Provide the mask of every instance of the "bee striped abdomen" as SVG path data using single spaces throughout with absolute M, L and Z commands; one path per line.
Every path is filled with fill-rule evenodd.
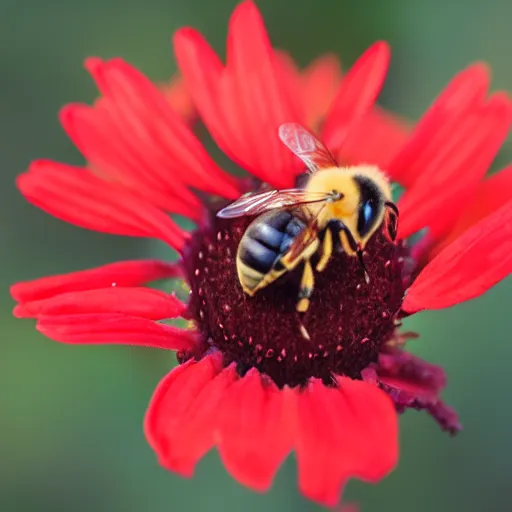
M 237 266 L 240 279 L 245 291 L 250 294 L 276 279 L 286 270 L 280 262 L 281 257 L 290 247 L 298 233 L 304 228 L 304 224 L 289 211 L 273 211 L 259 217 L 249 225 L 239 245 Z
M 253 238 L 248 238 L 240 249 L 239 253 L 239 257 L 242 262 L 249 267 L 262 273 L 267 273 L 272 267 L 279 254 L 277 248 L 275 249 L 269 247 L 265 244 Z

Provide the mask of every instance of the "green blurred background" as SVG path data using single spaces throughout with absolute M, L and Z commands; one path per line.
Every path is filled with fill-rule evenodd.
M 313 511 L 321 508 L 301 498 L 296 489 L 295 461 L 287 460 L 270 494 L 256 495 L 236 484 L 224 471 L 215 452 L 200 462 L 194 480 L 183 480 L 160 469 L 142 434 L 142 418 L 155 385 L 174 362 L 166 353 L 122 347 L 74 347 L 54 343 L 37 334 L 32 322 L 12 319 L 8 285 L 16 281 L 90 267 L 116 260 L 168 254 L 150 242 L 100 235 L 63 224 L 25 203 L 14 188 L 14 178 L 34 158 L 44 157 L 80 164 L 80 157 L 58 126 L 56 113 L 62 104 L 72 101 L 92 101 L 96 92 L 81 63 L 87 55 L 122 56 L 156 80 L 165 80 L 175 69 L 169 38 L 174 29 L 190 23 L 203 31 L 218 50 L 223 51 L 227 20 L 236 0 L 88 0 L 0 0 L 1 67 L 0 76 L 0 222 L 2 343 L 0 349 L 0 512 L 50 511 L 151 512 L 186 510 L 199 511 Z M 361 502 L 363 512 L 511 511 L 512 456 L 509 364 L 512 354 L 508 317 L 512 298 L 512 280 L 506 281 L 482 298 L 449 310 L 422 315 L 408 324 L 423 336 L 408 347 L 430 361 L 444 365 L 450 380 L 444 398 L 458 410 L 465 429 L 455 440 L 442 432 L 426 414 L 410 412 L 401 418 L 401 461 L 398 469 L 377 487 L 354 482 L 347 487 L 346 499 Z M 487 60 L 494 69 L 494 87 L 512 90 L 512 67 L 510 63 L 512 3 L 499 0 L 455 2 L 412 0 L 365 1 L 259 0 L 274 44 L 289 50 L 302 65 L 326 50 L 339 53 L 347 66 L 375 39 L 386 39 L 393 45 L 393 63 L 381 104 L 415 120 L 455 72 L 475 60 Z M 499 158 L 500 163 L 512 160 L 511 147 L 507 144 Z

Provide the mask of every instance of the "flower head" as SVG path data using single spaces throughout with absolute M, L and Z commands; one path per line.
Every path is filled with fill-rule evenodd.
M 422 310 L 448 307 L 478 296 L 509 274 L 512 267 L 510 168 L 489 179 L 483 179 L 512 123 L 512 103 L 504 93 L 487 94 L 489 73 L 480 63 L 469 67 L 455 78 L 411 131 L 374 104 L 388 69 L 389 51 L 386 43 L 375 43 L 342 78 L 335 58 L 323 57 L 301 74 L 287 55 L 272 48 L 255 4 L 246 1 L 237 7 L 230 21 L 226 64 L 222 63 L 199 33 L 186 27 L 173 38 L 180 71 L 198 114 L 219 147 L 251 177 L 242 180 L 225 173 L 209 156 L 182 114 L 177 112 L 161 89 L 124 61 L 93 58 L 85 63 L 103 95 L 93 106 L 70 105 L 61 110 L 62 125 L 88 161 L 85 168 L 38 160 L 17 181 L 27 200 L 59 218 L 82 227 L 109 233 L 160 239 L 180 254 L 179 262 L 128 261 L 12 286 L 16 316 L 37 318 L 37 328 L 48 337 L 64 343 L 123 343 L 175 350 L 180 364 L 159 383 L 145 418 L 145 432 L 163 467 L 190 477 L 198 460 L 215 445 L 228 471 L 240 482 L 260 492 L 268 489 L 282 461 L 294 449 L 298 460 L 299 486 L 306 496 L 329 506 L 337 503 L 343 486 L 351 476 L 375 483 L 394 469 L 398 458 L 397 413 L 410 408 L 427 410 L 445 430 L 455 434 L 460 428 L 456 414 L 438 398 L 446 382 L 442 370 L 404 352 L 404 343 L 416 335 L 400 330 L 402 318 Z M 215 215 L 220 207 L 263 184 L 277 189 L 293 187 L 303 172 L 303 166 L 276 136 L 280 124 L 298 122 L 316 132 L 341 164 L 375 164 L 406 189 L 398 204 L 400 218 L 397 241 L 378 229 L 365 248 L 364 263 L 372 280 L 366 282 L 358 260 L 344 251 L 335 252 L 324 272 L 318 272 L 310 309 L 298 322 L 296 310 L 298 274 L 294 271 L 250 297 L 240 287 L 235 254 L 251 219 L 222 219 Z M 186 305 L 175 296 L 142 285 L 162 278 L 184 278 L 191 289 Z M 184 231 L 169 214 L 188 216 L 198 226 L 191 234 Z M 191 321 L 191 329 L 181 329 L 161 321 L 181 317 Z M 428 227 L 429 235 L 412 246 L 406 238 Z

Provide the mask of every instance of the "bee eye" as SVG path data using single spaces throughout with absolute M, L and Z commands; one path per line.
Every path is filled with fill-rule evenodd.
M 364 223 L 367 224 L 371 221 L 373 210 L 372 206 L 370 202 L 366 202 L 363 207 L 363 211 Z
M 357 228 L 358 234 L 362 237 L 367 236 L 370 232 L 374 226 L 378 216 L 379 212 L 379 202 L 373 198 L 369 198 L 361 203 L 359 208 L 359 212 L 357 224 Z

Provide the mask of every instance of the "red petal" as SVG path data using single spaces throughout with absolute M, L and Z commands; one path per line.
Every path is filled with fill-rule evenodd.
M 197 109 L 197 99 L 202 104 L 200 113 L 203 119 L 207 119 L 209 128 L 216 133 L 216 141 L 220 147 L 225 147 L 228 143 L 223 137 L 225 133 L 225 124 L 217 105 L 218 97 L 218 87 L 221 79 L 223 68 L 221 61 L 202 35 L 192 28 L 182 28 L 176 32 L 173 38 L 174 49 L 186 86 L 193 98 Z M 192 84 L 195 90 L 190 89 Z
M 419 384 L 414 382 L 410 382 L 397 378 L 384 376 L 382 377 L 379 376 L 378 381 L 383 384 L 394 389 L 394 390 L 406 393 L 413 396 L 422 397 L 426 398 L 430 400 L 434 400 L 438 399 L 438 395 L 434 393 L 430 390 L 425 388 Z
M 468 114 L 450 133 L 444 133 L 443 139 L 437 138 L 437 143 L 430 146 L 427 156 L 423 155 L 419 158 L 426 159 L 421 175 L 401 199 L 398 204 L 401 214 L 398 236 L 403 239 L 426 226 L 430 227 L 434 236 L 446 230 L 460 212 L 462 206 L 469 201 L 505 139 L 512 123 L 512 103 L 505 94 L 495 94 L 487 105 L 472 115 Z M 444 132 L 443 128 L 439 126 L 439 131 Z
M 297 428 L 297 453 L 300 489 L 306 496 L 327 506 L 334 506 L 339 502 L 341 489 L 350 477 L 355 477 L 372 482 L 376 482 L 385 476 L 395 467 L 398 457 L 398 426 L 397 415 L 392 402 L 386 394 L 377 387 L 362 381 L 355 381 L 348 378 L 338 377 L 339 389 L 327 388 L 320 380 L 314 379 L 303 392 L 295 391 L 298 409 Z
M 390 54 L 388 45 L 382 41 L 371 46 L 356 62 L 342 80 L 341 85 L 334 100 L 322 131 L 323 137 L 328 147 L 336 150 L 341 147 L 354 123 L 372 108 L 384 82 L 389 64 Z
M 243 161 L 238 158 L 237 153 L 242 145 L 250 143 L 245 137 L 243 130 L 243 124 L 238 118 L 239 110 L 236 106 L 234 98 L 228 103 L 224 103 L 220 90 L 221 82 L 228 82 L 223 78 L 224 70 L 218 57 L 201 34 L 190 28 L 183 28 L 176 32 L 173 39 L 175 55 L 182 74 L 202 120 L 219 148 L 233 160 L 243 166 Z
M 461 302 L 472 299 L 482 294 L 512 272 L 512 208 L 512 201 L 509 200 L 505 205 L 476 224 L 441 252 L 425 267 L 409 289 L 402 307 L 406 311 L 411 313 L 424 309 L 439 309 L 452 306 Z
M 196 110 L 189 92 L 183 79 L 180 75 L 174 75 L 168 83 L 162 85 L 161 90 L 167 101 L 171 106 L 171 108 L 181 116 L 186 122 L 190 123 L 194 121 L 196 116 Z
M 300 103 L 300 90 L 291 95 L 288 87 L 283 87 L 283 71 L 280 60 L 272 50 L 260 13 L 252 2 L 247 1 L 240 4 L 234 11 L 230 21 L 227 48 L 227 65 L 224 69 L 203 37 L 193 29 L 183 29 L 177 32 L 174 38 L 175 51 L 181 72 L 194 99 L 201 117 L 217 144 L 231 159 L 256 176 L 278 188 L 292 186 L 299 163 L 278 139 L 277 130 L 280 124 L 294 121 L 301 122 L 303 118 Z
M 171 350 L 192 350 L 196 343 L 196 333 L 192 331 L 179 329 L 171 326 L 155 322 L 144 318 L 128 316 L 124 314 L 107 313 L 91 314 L 51 315 L 39 317 L 36 328 L 44 335 L 58 342 L 74 344 L 117 344 L 132 345 Z
M 108 105 L 114 130 L 109 133 L 104 133 L 104 140 L 96 140 L 97 145 L 108 145 L 117 139 L 124 142 L 123 147 L 125 151 L 133 153 L 133 157 L 140 161 L 144 160 L 146 174 L 153 180 L 168 188 L 171 181 L 179 181 L 202 190 L 230 198 L 236 198 L 239 194 L 236 184 L 236 180 L 223 172 L 210 157 L 200 142 L 182 118 L 170 108 L 161 92 L 143 74 L 120 59 L 114 59 L 105 62 L 97 58 L 91 58 L 86 61 L 86 67 L 90 71 L 100 90 L 109 101 Z
M 180 180 L 167 178 L 164 182 L 155 172 L 159 165 L 149 160 L 156 160 L 156 156 L 150 154 L 149 150 L 141 152 L 141 143 L 137 146 L 123 139 L 122 133 L 118 133 L 121 129 L 126 130 L 126 123 L 116 123 L 118 115 L 111 104 L 102 99 L 93 107 L 77 104 L 68 105 L 61 110 L 60 115 L 61 122 L 69 136 L 91 164 L 97 174 L 123 185 L 136 195 L 159 208 L 187 216 L 195 221 L 201 217 L 202 209 L 200 201 Z M 131 137 L 134 137 L 133 131 L 129 131 Z
M 409 353 L 399 350 L 395 350 L 388 353 L 380 353 L 376 367 L 376 377 L 378 377 L 378 381 L 414 397 L 419 397 L 433 401 L 438 401 L 440 392 L 446 387 L 446 377 L 442 368 L 431 364 Z
M 229 23 L 227 46 L 227 59 L 225 81 L 233 83 L 223 89 L 226 101 L 231 101 L 229 95 L 232 90 L 236 90 L 236 98 L 239 110 L 239 117 L 244 125 L 237 128 L 245 129 L 248 153 L 245 166 L 252 173 L 265 169 L 267 175 L 277 180 L 280 174 L 282 182 L 288 183 L 297 166 L 296 159 L 282 144 L 277 136 L 277 131 L 282 122 L 301 121 L 304 117 L 301 105 L 300 90 L 291 94 L 283 87 L 279 62 L 273 50 L 260 12 L 251 0 L 242 3 L 234 10 Z
M 101 267 L 65 274 L 41 278 L 33 281 L 21 282 L 12 286 L 10 290 L 12 297 L 19 302 L 26 302 L 44 299 L 63 293 L 101 288 L 107 288 L 112 286 L 121 287 L 128 287 L 140 285 L 159 279 L 175 277 L 182 275 L 181 267 L 176 264 L 171 264 L 155 260 L 143 260 L 139 261 L 127 261 L 108 264 Z
M 107 233 L 122 235 L 159 238 L 177 250 L 181 249 L 187 236 L 166 214 L 136 197 L 116 184 L 103 181 L 85 170 L 67 165 L 54 162 L 40 160 L 32 163 L 29 172 L 18 176 L 17 185 L 28 201 L 58 218 L 84 228 Z
M 214 446 L 214 430 L 217 423 L 219 407 L 224 399 L 226 391 L 236 378 L 236 370 L 230 367 L 221 371 L 221 363 L 217 356 L 208 356 L 197 362 L 192 359 L 170 372 L 159 384 L 150 402 L 144 424 L 144 429 L 149 443 L 156 453 L 161 464 L 167 468 L 184 476 L 192 476 L 196 463 Z
M 218 449 L 223 463 L 232 476 L 242 484 L 256 491 L 264 491 L 268 490 L 279 467 L 292 448 L 292 438 L 293 432 L 290 426 L 289 412 L 286 406 L 284 393 L 271 382 L 263 382 L 258 370 L 252 369 L 242 378 L 232 385 L 223 400 L 223 406 L 219 414 L 220 418 Z
M 484 64 L 476 63 L 457 75 L 449 84 L 418 123 L 408 143 L 392 162 L 387 169 L 392 179 L 407 187 L 411 186 L 421 175 L 423 170 L 437 150 L 441 143 L 462 125 L 466 123 L 468 115 L 483 105 L 489 84 L 489 71 Z
M 13 313 L 17 317 L 37 317 L 43 315 L 65 315 L 88 314 L 118 313 L 130 316 L 136 316 L 154 320 L 158 320 L 177 317 L 182 315 L 186 306 L 175 297 L 158 290 L 147 288 L 119 288 L 115 287 L 66 293 L 49 298 L 26 303 L 16 306 Z
M 392 160 L 404 146 L 410 134 L 410 129 L 406 122 L 378 107 L 374 106 L 371 110 L 360 118 L 353 126 L 336 155 L 339 162 L 350 165 L 363 164 L 372 164 L 386 170 Z
M 385 170 L 389 163 L 403 146 L 409 137 L 411 129 L 405 121 L 377 106 L 375 106 L 353 123 L 347 136 L 339 150 L 334 152 L 341 163 L 348 165 L 367 163 L 374 164 Z M 339 61 L 335 56 L 327 55 L 322 56 L 311 63 L 301 74 L 290 56 L 284 52 L 278 51 L 278 55 L 287 81 L 291 82 L 290 89 L 291 93 L 299 87 L 302 89 L 303 102 L 306 112 L 308 126 L 315 131 L 329 109 L 341 81 L 341 71 Z
M 479 184 L 475 196 L 466 206 L 460 216 L 455 225 L 451 227 L 449 233 L 438 242 L 433 250 L 435 254 L 455 240 L 464 232 L 483 218 L 490 214 L 509 201 L 512 196 L 512 165 L 488 178 Z
M 339 59 L 334 55 L 326 54 L 316 59 L 305 68 L 302 73 L 302 99 L 306 113 L 306 123 L 309 128 L 315 130 L 318 126 L 321 120 L 327 115 L 338 90 L 342 77 Z

